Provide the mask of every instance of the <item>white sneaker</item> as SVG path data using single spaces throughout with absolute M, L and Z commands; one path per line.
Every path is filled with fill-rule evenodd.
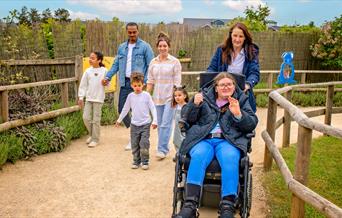
M 165 154 L 161 152 L 157 152 L 156 157 L 160 159 L 161 160 L 165 158 L 167 156 Z
M 131 150 L 131 142 L 129 142 L 125 147 L 125 149 L 126 151 Z
M 89 143 L 88 146 L 89 147 L 95 147 L 99 144 L 98 143 L 93 141 Z
M 149 169 L 149 165 L 147 164 L 143 164 L 141 168 L 144 170 L 148 170 Z
M 87 140 L 86 139 L 86 144 L 89 144 L 92 140 L 91 136 L 90 138 L 89 136 Z
M 136 164 L 132 164 L 131 167 L 131 169 L 138 169 L 139 167 L 140 166 Z

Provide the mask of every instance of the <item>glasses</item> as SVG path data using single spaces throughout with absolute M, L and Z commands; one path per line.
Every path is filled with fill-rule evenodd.
M 232 83 L 223 83 L 222 84 L 218 84 L 216 85 L 220 88 L 231 88 L 235 85 Z

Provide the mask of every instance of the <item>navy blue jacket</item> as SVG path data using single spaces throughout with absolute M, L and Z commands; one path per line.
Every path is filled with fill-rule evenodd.
M 217 122 L 219 122 L 224 138 L 242 151 L 247 152 L 247 146 L 250 139 L 246 137 L 246 133 L 251 133 L 256 127 L 258 120 L 249 103 L 247 96 L 237 87 L 233 97 L 239 101 L 241 111 L 242 115 L 241 119 L 236 119 L 229 109 L 225 112 L 221 113 L 219 108 L 216 103 L 216 99 L 214 86 L 211 86 L 202 92 L 204 101 L 199 106 L 195 105 L 192 97 L 191 101 L 182 108 L 182 116 L 189 125 L 188 129 L 186 132 L 186 136 L 182 143 L 180 150 L 180 153 L 184 155 L 188 153 L 193 146 L 205 138 L 216 125 Z
M 246 48 L 245 51 L 245 60 L 242 74 L 245 75 L 246 79 L 246 83 L 248 83 L 251 87 L 249 95 L 249 101 L 254 112 L 256 111 L 256 104 L 253 91 L 253 87 L 259 82 L 260 78 L 260 71 L 258 53 L 259 55 L 259 49 L 257 45 L 253 44 L 253 45 L 255 49 L 254 57 L 252 60 L 248 60 Z M 207 69 L 208 72 L 227 72 L 228 66 L 228 64 L 222 62 L 222 53 L 223 51 L 221 47 L 218 47 L 216 51 L 211 60 L 210 64 Z

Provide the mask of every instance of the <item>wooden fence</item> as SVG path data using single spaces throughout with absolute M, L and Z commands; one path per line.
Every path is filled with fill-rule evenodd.
M 313 77 L 313 75 L 325 75 L 319 78 L 325 82 L 327 78 L 338 77 L 342 77 L 342 71 L 328 71 L 308 70 L 296 70 L 295 78 L 299 84 L 303 84 L 307 83 L 307 77 Z M 277 79 L 277 75 L 279 75 L 279 71 L 273 70 L 261 70 L 260 72 L 261 82 L 267 83 L 267 88 L 261 89 L 255 89 L 253 90 L 255 94 L 268 93 L 274 90 L 273 85 Z M 186 84 L 188 91 L 192 92 L 198 90 L 199 84 L 199 74 L 204 71 L 189 71 L 187 72 L 182 72 L 182 84 Z M 295 87 L 296 90 L 301 91 L 324 91 L 325 89 L 320 88 L 302 87 Z M 335 91 L 342 91 L 342 88 L 335 88 Z
M 6 61 L 3 63 L 10 65 L 33 65 L 37 66 L 44 65 L 68 65 L 73 64 L 75 69 L 73 77 L 54 80 L 20 84 L 12 85 L 0 86 L 0 101 L 1 105 L 0 110 L 1 114 L 0 118 L 0 132 L 2 132 L 15 127 L 26 125 L 44 120 L 49 119 L 65 114 L 73 112 L 80 110 L 79 106 L 70 106 L 70 108 L 68 104 L 69 98 L 69 83 L 73 84 L 75 94 L 73 95 L 77 97 L 78 85 L 83 72 L 82 65 L 82 56 L 77 56 L 72 60 L 57 59 L 53 60 L 28 60 Z M 36 115 L 31 116 L 24 119 L 13 120 L 11 121 L 8 120 L 9 116 L 8 93 L 13 90 L 32 88 L 42 86 L 50 86 L 53 85 L 61 85 L 61 95 L 62 109 L 46 112 Z
M 66 24 L 53 23 L 51 27 L 51 37 L 53 50 L 49 50 L 46 42 L 49 41 L 43 33 L 42 28 L 35 26 L 33 28 L 12 26 L 8 29 L 4 28 L 0 30 L 0 59 L 38 59 L 47 58 L 53 54 L 54 58 L 71 57 L 78 55 L 88 56 L 90 52 L 95 50 L 102 51 L 105 56 L 115 56 L 119 45 L 127 39 L 127 34 L 123 23 L 92 21 L 88 21 L 84 23 L 78 21 L 74 21 Z M 183 50 L 187 52 L 186 57 L 193 60 L 186 71 L 197 71 L 206 69 L 215 50 L 226 38 L 228 31 L 227 27 L 221 28 L 190 30 L 188 26 L 180 24 L 155 25 L 139 24 L 139 36 L 150 44 L 155 54 L 157 54 L 156 39 L 159 32 L 162 31 L 168 33 L 171 39 L 171 55 L 178 56 L 178 51 Z M 260 47 L 260 61 L 261 69 L 266 70 L 277 70 L 282 62 L 281 55 L 284 51 L 294 51 L 294 68 L 306 70 L 319 69 L 321 66 L 311 56 L 310 46 L 318 40 L 318 34 L 310 33 L 284 33 L 268 31 L 266 32 L 253 32 L 253 41 Z
M 342 129 L 331 127 L 331 118 L 333 113 L 342 113 L 342 107 L 333 107 L 334 86 L 342 84 L 342 82 L 326 82 L 328 83 L 305 84 L 290 86 L 272 91 L 269 95 L 267 121 L 267 128 L 262 133 L 262 137 L 265 142 L 264 165 L 264 169 L 267 171 L 271 169 L 273 158 L 277 164 L 288 188 L 292 192 L 291 213 L 291 218 L 300 218 L 304 217 L 305 203 L 308 203 L 327 216 L 337 218 L 342 217 L 342 209 L 306 187 L 307 182 L 311 148 L 312 134 L 313 130 L 329 135 L 342 138 Z M 326 87 L 326 108 L 307 112 L 303 112 L 290 102 L 293 90 L 304 88 L 312 88 L 315 87 Z M 298 123 L 297 151 L 294 176 L 293 177 L 282 156 L 274 142 L 276 129 L 283 125 L 283 134 L 282 147 L 289 147 L 290 139 L 291 120 Z M 325 120 L 324 124 L 319 123 L 308 118 L 310 117 L 321 116 L 319 115 L 325 115 Z M 284 109 L 284 116 L 277 120 L 277 105 Z

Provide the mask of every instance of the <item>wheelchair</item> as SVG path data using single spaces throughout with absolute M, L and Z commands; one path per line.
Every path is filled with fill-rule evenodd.
M 247 152 L 241 151 L 239 171 L 239 182 L 236 202 L 234 203 L 235 208 L 239 213 L 242 218 L 247 218 L 250 214 L 252 199 L 252 178 L 251 169 L 253 165 L 250 161 L 249 154 L 251 151 L 251 140 L 255 135 L 254 131 L 245 136 L 250 139 L 247 145 Z M 207 168 L 201 191 L 199 203 L 199 208 L 204 206 L 218 208 L 221 200 L 221 168 L 216 158 L 214 158 Z M 175 175 L 173 191 L 173 208 L 172 217 L 175 217 L 179 212 L 183 206 L 185 200 L 187 172 L 190 162 L 190 156 L 177 153 L 175 159 L 176 162 L 175 167 Z M 212 79 L 219 73 L 202 73 L 200 76 L 200 87 L 207 87 L 212 83 Z M 244 75 L 234 75 L 235 78 L 239 87 L 244 87 Z M 181 129 L 186 130 L 181 125 Z

